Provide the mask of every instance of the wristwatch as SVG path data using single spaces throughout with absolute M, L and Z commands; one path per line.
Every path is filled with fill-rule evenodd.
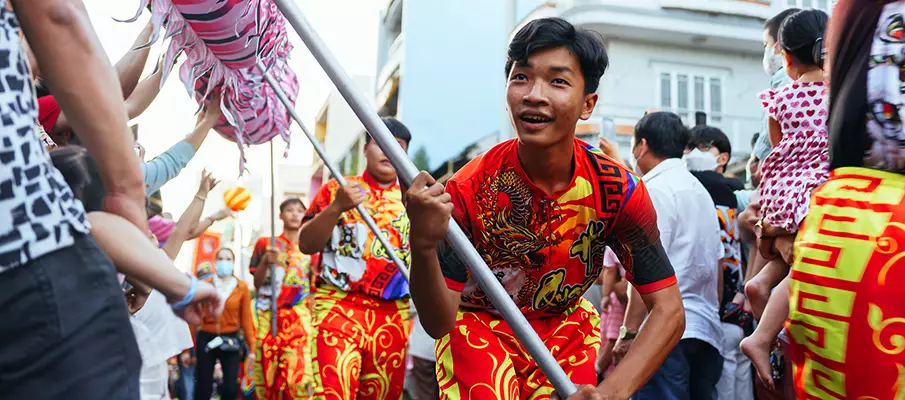
M 628 330 L 625 326 L 621 326 L 619 332 L 618 340 L 629 340 L 633 339 L 637 336 L 638 332 L 632 332 Z

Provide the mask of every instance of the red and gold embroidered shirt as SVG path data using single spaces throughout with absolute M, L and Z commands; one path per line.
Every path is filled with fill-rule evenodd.
M 297 243 L 293 244 L 285 235 L 281 234 L 275 241 L 275 248 L 279 252 L 276 271 L 276 280 L 283 283 L 277 288 L 277 306 L 281 308 L 308 307 L 303 301 L 310 295 L 311 268 L 317 261 L 317 257 L 307 255 L 301 252 Z M 273 296 L 272 277 L 269 271 L 264 286 L 257 289 L 258 295 L 257 308 L 261 311 L 270 311 L 270 302 Z M 253 276 L 270 243 L 270 237 L 262 237 L 257 240 L 250 260 L 249 271 Z
M 648 293 L 676 284 L 674 272 L 660 243 L 655 212 L 645 187 L 639 178 L 589 145 L 576 139 L 574 146 L 575 173 L 569 185 L 552 196 L 534 185 L 523 170 L 517 155 L 517 139 L 501 143 L 468 164 L 455 174 L 446 187 L 455 207 L 453 215 L 516 304 L 529 319 L 560 314 L 573 305 L 594 282 L 602 270 L 606 246 L 612 247 L 624 266 L 627 277 L 641 293 Z M 462 292 L 462 306 L 466 308 L 493 309 L 492 303 L 445 240 L 438 248 L 438 257 L 449 288 Z
M 355 209 L 342 214 L 322 254 L 320 272 L 317 279 L 347 292 L 359 292 L 385 300 L 397 300 L 409 296 L 408 284 L 387 252 Z M 410 259 L 409 222 L 402 200 L 402 193 L 398 182 L 384 189 L 366 171 L 362 176 L 345 178 L 347 182 L 359 184 L 368 194 L 363 204 L 392 246 L 401 260 L 408 265 Z M 331 180 L 319 190 L 302 221 L 309 221 L 326 208 L 334 199 L 339 186 L 335 180 Z

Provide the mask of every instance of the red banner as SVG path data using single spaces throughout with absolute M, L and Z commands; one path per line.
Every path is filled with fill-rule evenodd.
M 207 269 L 206 274 L 213 273 L 213 269 L 216 259 L 216 252 L 220 247 L 221 239 L 219 233 L 204 232 L 197 238 L 194 259 L 192 266 L 192 275 L 197 276 L 198 269 L 202 264 L 207 263 L 202 269 Z

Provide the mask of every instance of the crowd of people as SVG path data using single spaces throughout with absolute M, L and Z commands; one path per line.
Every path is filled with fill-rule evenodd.
M 903 396 L 905 299 L 898 287 L 905 229 L 905 138 L 901 115 L 905 92 L 905 1 L 840 0 L 831 20 L 823 11 L 790 9 L 768 20 L 764 27 L 764 68 L 771 86 L 758 97 L 765 114 L 762 131 L 753 136 L 746 183 L 728 174 L 733 144 L 719 128 L 702 124 L 689 128 L 679 115 L 665 111 L 647 112 L 635 125 L 629 161 L 621 159 L 619 146 L 602 136 L 596 147 L 575 138 L 576 122 L 592 116 L 609 59 L 599 35 L 554 17 L 530 21 L 513 36 L 505 66 L 507 105 L 517 138 L 496 145 L 441 183 L 422 171 L 408 187 L 401 185 L 390 161 L 368 134 L 363 174 L 323 185 L 308 205 L 293 197 L 279 204 L 280 236 L 258 238 L 248 265 L 253 283 L 235 277 L 238 259 L 232 249 L 218 249 L 214 265 L 187 276 L 172 265 L 183 244 L 232 214 L 224 209 L 202 219 L 207 196 L 219 182 L 205 170 L 190 204 L 177 220 L 153 202 L 162 186 L 183 171 L 222 114 L 219 106 L 203 106 L 192 133 L 149 162 L 126 124 L 155 101 L 165 64 L 140 81 L 149 53 L 150 24 L 135 40 L 136 48 L 110 66 L 79 1 L 10 0 L 0 10 L 0 163 L 0 314 L 0 397 L 14 399 L 210 399 L 216 393 L 223 399 L 562 399 L 445 237 L 451 219 L 457 223 L 578 390 L 567 399 L 766 399 L 821 398 L 894 399 Z M 382 119 L 404 151 L 413 135 L 398 119 Z M 379 232 L 373 232 L 354 209 L 360 205 L 373 217 Z M 409 264 L 409 281 L 388 252 Z M 208 104 L 219 105 L 216 89 Z

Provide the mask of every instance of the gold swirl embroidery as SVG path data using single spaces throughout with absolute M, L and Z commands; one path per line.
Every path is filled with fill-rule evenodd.
M 361 377 L 361 385 L 366 388 L 367 393 L 375 396 L 365 396 L 371 398 L 387 398 L 391 390 L 391 385 L 394 381 L 393 373 L 404 372 L 403 368 L 405 356 L 405 347 L 398 344 L 406 342 L 408 333 L 403 329 L 403 316 L 399 313 L 384 319 L 384 324 L 375 330 L 372 339 L 370 355 L 372 359 L 370 364 L 374 371 Z
M 883 254 L 894 254 L 898 249 L 898 244 L 896 238 L 889 236 L 884 236 L 877 239 L 877 247 L 879 252 Z M 905 256 L 905 251 L 893 257 L 884 264 L 878 275 L 878 282 L 881 286 L 885 286 L 887 275 L 892 267 Z M 905 224 L 897 222 L 888 223 L 889 227 L 894 227 L 904 232 L 905 232 Z
M 510 358 L 506 357 L 501 361 L 492 353 L 488 353 L 489 356 L 492 361 L 491 378 L 492 386 L 488 383 L 481 383 L 474 386 L 469 390 L 469 398 L 480 398 L 472 393 L 478 388 L 489 389 L 493 393 L 497 395 L 500 400 L 514 400 L 519 399 L 519 384 L 516 378 L 515 368 Z
M 893 324 L 905 324 L 905 318 L 898 317 L 896 318 L 883 319 L 883 310 L 878 306 L 873 303 L 869 304 L 868 321 L 869 325 L 874 331 L 872 336 L 873 342 L 876 348 L 890 355 L 897 355 L 901 353 L 905 350 L 905 336 L 898 334 L 892 334 L 889 338 L 889 344 L 894 347 L 887 347 L 883 342 L 881 337 L 884 330 Z
M 477 350 L 484 349 L 488 347 L 490 343 L 483 338 L 477 337 L 478 342 L 473 342 L 472 337 L 464 325 L 460 325 L 459 328 L 460 333 L 465 339 L 468 346 L 472 348 Z
M 894 253 L 897 249 L 897 241 L 893 238 L 884 236 L 877 238 L 877 251 L 883 254 L 890 254 Z
M 894 400 L 905 400 L 905 366 L 895 363 L 898 371 L 898 377 L 893 387 L 894 395 Z

